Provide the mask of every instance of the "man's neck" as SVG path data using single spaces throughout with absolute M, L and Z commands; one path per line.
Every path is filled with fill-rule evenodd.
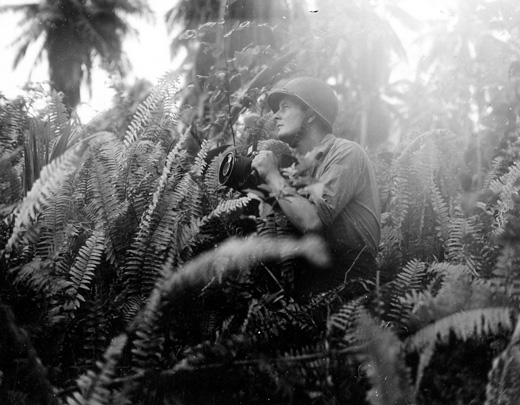
M 313 128 L 309 128 L 304 134 L 298 144 L 296 149 L 299 153 L 303 155 L 309 152 L 319 145 L 328 133 L 322 131 L 318 131 Z

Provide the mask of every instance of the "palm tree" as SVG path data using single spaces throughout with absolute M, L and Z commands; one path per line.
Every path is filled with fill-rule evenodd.
M 21 5 L 8 5 L 0 7 L 0 12 L 11 10 L 22 10 L 25 14 L 20 24 L 23 28 L 23 33 L 13 42 L 18 48 L 14 63 L 15 69 L 33 43 L 44 43 L 38 53 L 38 60 L 45 56 L 48 60 L 51 86 L 64 94 L 64 102 L 72 109 L 76 107 L 80 100 L 80 85 L 85 77 L 89 85 L 94 58 L 99 57 L 103 68 L 112 73 L 117 73 L 123 76 L 128 69 L 129 64 L 125 59 L 122 49 L 122 40 L 131 30 L 128 24 L 120 15 L 125 14 L 151 15 L 146 0 L 45 0 L 29 2 Z M 43 41 L 37 42 L 42 37 Z

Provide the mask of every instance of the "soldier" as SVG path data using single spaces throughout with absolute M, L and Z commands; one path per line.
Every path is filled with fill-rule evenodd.
M 324 270 L 309 268 L 295 270 L 295 297 L 306 297 L 328 290 L 343 283 L 360 286 L 355 280 L 374 279 L 377 271 L 376 258 L 380 237 L 380 202 L 375 175 L 367 154 L 357 143 L 336 137 L 331 133 L 338 109 L 338 100 L 333 90 L 322 81 L 311 77 L 300 77 L 289 81 L 283 88 L 272 90 L 267 97 L 267 103 L 274 113 L 278 139 L 290 145 L 301 155 L 311 153 L 318 163 L 307 173 L 324 187 L 321 195 L 304 196 L 296 193 L 287 194 L 287 182 L 278 169 L 277 157 L 272 151 L 260 151 L 253 160 L 252 166 L 277 198 L 277 203 L 290 223 L 302 234 L 313 232 L 322 235 L 328 243 L 334 265 Z M 356 287 L 356 293 L 364 292 Z

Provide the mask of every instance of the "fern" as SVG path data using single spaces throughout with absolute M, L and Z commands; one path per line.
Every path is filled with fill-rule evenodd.
M 404 354 L 401 342 L 393 332 L 388 329 L 381 328 L 378 324 L 365 313 L 362 313 L 359 322 L 359 342 L 364 345 L 359 356 L 371 386 L 367 394 L 367 399 L 371 405 L 408 404 L 415 402 L 411 383 L 410 372 L 404 362 Z
M 127 342 L 127 335 L 120 335 L 112 340 L 111 344 L 104 355 L 104 361 L 98 364 L 99 371 L 95 373 L 91 371 L 77 381 L 81 392 L 74 393 L 72 397 L 67 397 L 67 404 L 72 405 L 108 405 L 112 404 L 115 396 L 111 387 L 113 381 L 116 374 L 116 370 L 124 348 Z M 124 401 L 120 397 L 119 400 Z
M 186 184 L 179 186 L 183 173 L 183 168 L 186 154 L 177 147 L 169 153 L 156 189 L 146 210 L 142 217 L 135 240 L 129 250 L 129 254 L 125 262 L 123 277 L 126 287 L 126 294 L 133 295 L 148 295 L 156 282 L 161 268 L 167 256 L 167 251 L 170 247 L 172 233 L 175 233 L 177 229 L 176 222 L 179 218 L 179 212 L 175 211 L 175 197 L 173 193 L 177 192 L 177 199 L 187 198 L 190 189 Z M 172 248 L 178 254 L 177 245 Z
M 428 189 L 430 193 L 429 195 L 430 199 L 435 215 L 435 220 L 437 223 L 437 235 L 441 242 L 447 241 L 448 237 L 448 231 L 451 220 L 450 212 L 448 204 L 445 202 L 444 198 L 437 185 L 432 181 L 429 185 Z
M 162 299 L 161 292 L 158 287 L 152 293 L 143 309 L 134 321 L 134 325 L 131 329 L 134 336 L 132 340 L 132 368 L 135 372 L 139 373 L 156 369 L 162 356 L 164 337 L 160 332 L 160 319 L 162 315 Z
M 70 270 L 70 287 L 68 293 L 73 304 L 76 310 L 85 300 L 85 294 L 91 290 L 91 284 L 95 274 L 96 269 L 100 266 L 105 248 L 106 239 L 103 231 L 95 231 L 91 237 L 86 241 L 84 246 L 79 250 L 74 263 Z
M 140 104 L 127 130 L 124 142 L 127 147 L 142 137 L 155 130 L 155 126 L 163 126 L 170 125 L 176 122 L 177 117 L 176 112 L 176 108 L 173 103 L 174 98 L 179 90 L 180 81 L 172 71 L 164 75 L 159 81 L 145 101 Z
M 39 222 L 40 229 L 37 250 L 38 256 L 51 259 L 57 258 L 58 254 L 63 252 L 64 246 L 68 241 L 68 236 L 67 232 L 70 225 L 70 220 L 74 217 L 73 184 L 72 176 L 66 179 L 54 195 L 54 202 L 43 210 Z
M 203 173 L 207 167 L 206 157 L 208 152 L 210 148 L 210 144 L 208 141 L 204 141 L 201 146 L 201 148 L 197 155 L 194 163 L 190 171 L 195 178 L 203 178 Z
M 69 150 L 43 168 L 41 172 L 40 177 L 34 184 L 31 190 L 24 199 L 16 214 L 16 218 L 13 231 L 6 245 L 5 251 L 7 256 L 16 245 L 24 229 L 31 227 L 42 207 L 48 206 L 51 202 L 52 197 L 69 175 L 75 171 L 85 147 L 80 145 Z
M 87 176 L 85 195 L 85 212 L 91 223 L 105 230 L 107 238 L 106 243 L 106 251 L 108 260 L 112 263 L 118 262 L 118 254 L 123 248 L 121 241 L 123 237 L 117 225 L 119 218 L 125 214 L 126 206 L 121 200 L 122 195 L 122 191 L 117 181 L 119 173 L 116 152 L 120 146 L 118 141 L 113 135 L 108 134 L 106 140 L 102 140 L 98 143 L 92 146 L 89 157 L 85 163 L 83 176 Z
M 519 276 L 518 247 L 513 243 L 506 243 L 499 254 L 495 267 L 493 270 L 493 276 L 491 280 L 492 284 L 497 290 L 505 295 L 516 303 L 520 300 L 520 280 Z
M 518 345 L 520 336 L 520 322 L 517 321 L 515 329 L 508 345 L 502 353 L 494 359 L 492 367 L 489 373 L 489 380 L 486 389 L 486 400 L 485 405 L 503 405 L 517 403 L 520 399 L 520 390 L 518 384 L 518 379 L 520 376 L 520 353 Z
M 450 315 L 439 320 L 434 323 L 423 328 L 408 339 L 406 343 L 409 350 L 416 350 L 421 351 L 438 343 L 447 344 L 451 333 L 457 338 L 464 341 L 470 338 L 478 338 L 492 334 L 496 334 L 504 330 L 509 330 L 513 328 L 511 322 L 513 315 L 512 309 L 505 307 L 490 307 L 467 310 L 463 312 Z
M 507 172 L 493 181 L 489 183 L 489 189 L 500 196 L 495 205 L 495 229 L 494 233 L 498 235 L 504 231 L 504 227 L 510 217 L 508 216 L 515 206 L 515 204 L 511 196 L 514 192 L 518 191 L 519 187 L 518 185 L 520 180 L 520 162 L 516 162 L 509 167 Z
M 40 258 L 35 258 L 30 262 L 25 264 L 19 269 L 13 267 L 12 271 L 15 275 L 15 282 L 16 284 L 20 283 L 28 287 L 37 294 L 40 294 L 50 300 L 56 295 L 65 291 L 69 287 L 69 283 L 61 277 L 57 277 L 55 273 L 52 270 L 51 262 Z
M 129 215 L 131 215 L 133 221 L 137 223 L 144 213 L 150 202 L 150 197 L 156 189 L 158 179 L 163 168 L 159 169 L 164 160 L 166 154 L 162 147 L 158 144 L 154 144 L 148 141 L 141 141 L 133 144 L 128 150 L 124 161 L 126 165 L 123 169 L 124 175 L 122 181 L 125 185 L 124 197 L 129 203 Z
M 390 292 L 387 299 L 388 307 L 386 311 L 386 317 L 394 326 L 400 330 L 406 329 L 406 323 L 410 315 L 413 306 L 404 300 L 407 295 L 413 292 L 418 292 L 424 289 L 425 283 L 427 276 L 431 273 L 425 263 L 417 260 L 412 260 L 397 274 L 395 279 L 384 289 Z
M 361 297 L 348 302 L 340 307 L 338 311 L 334 313 L 328 318 L 327 323 L 328 334 L 330 335 L 339 331 L 342 341 L 347 345 L 354 344 L 357 340 L 356 332 L 359 324 L 359 320 L 362 313 L 365 308 L 365 297 Z

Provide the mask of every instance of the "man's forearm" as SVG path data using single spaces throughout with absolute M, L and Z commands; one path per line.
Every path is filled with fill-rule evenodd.
M 285 180 L 279 172 L 275 173 L 266 180 L 267 185 L 271 188 L 272 193 L 277 196 L 278 204 L 291 223 L 302 233 L 313 232 L 319 232 L 323 229 L 323 224 L 314 205 L 305 198 L 297 194 L 292 194 L 288 195 L 283 192 L 287 185 Z

